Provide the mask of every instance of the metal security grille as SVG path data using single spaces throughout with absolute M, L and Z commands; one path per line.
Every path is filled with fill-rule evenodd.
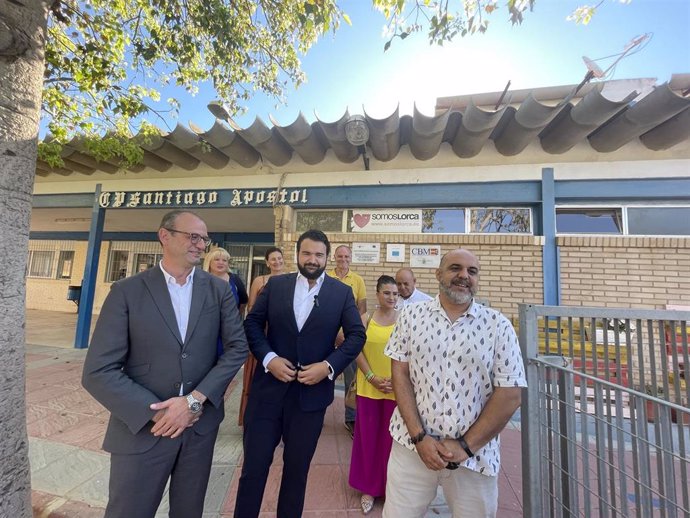
M 524 516 L 532 518 L 588 517 L 685 518 L 690 516 L 690 400 L 687 323 L 690 319 L 690 311 L 651 311 L 521 305 L 519 327 L 520 342 L 527 368 L 528 386 L 522 410 Z

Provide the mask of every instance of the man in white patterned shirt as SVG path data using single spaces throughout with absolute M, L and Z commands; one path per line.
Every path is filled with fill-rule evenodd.
M 388 477 L 383 518 L 418 518 L 423 516 L 441 484 L 453 518 L 495 518 L 498 499 L 497 482 L 500 464 L 498 435 L 520 404 L 522 387 L 526 386 L 524 367 L 515 331 L 507 318 L 498 312 L 474 302 L 479 280 L 479 261 L 469 250 L 457 249 L 445 254 L 436 273 L 439 284 L 439 295 L 431 301 L 405 306 L 384 352 L 392 359 L 392 379 L 398 405 L 391 420 L 390 429 L 394 442 L 388 466 Z

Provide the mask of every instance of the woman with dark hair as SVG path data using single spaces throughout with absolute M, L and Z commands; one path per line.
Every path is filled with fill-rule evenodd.
M 395 308 L 398 298 L 398 290 L 394 277 L 383 275 L 377 280 L 376 293 L 378 305 L 370 317 L 362 315 L 366 328 L 367 339 L 363 349 L 356 360 L 358 368 L 357 375 L 356 417 L 349 477 L 349 485 L 362 493 L 360 502 L 363 514 L 368 514 L 373 508 L 375 498 L 385 496 L 387 466 L 393 440 L 388 430 L 389 423 L 396 404 L 391 381 L 391 361 L 384 353 L 384 349 L 392 332 L 398 314 Z
M 282 250 L 277 247 L 273 246 L 268 248 L 265 254 L 265 261 L 271 273 L 259 276 L 254 279 L 250 287 L 247 312 L 250 312 L 256 300 L 268 281 L 273 276 L 285 273 L 284 268 L 285 267 Z M 257 364 L 255 357 L 250 353 L 244 365 L 243 376 L 243 388 L 239 411 L 238 422 L 239 427 L 243 425 L 243 420 L 255 368 Z

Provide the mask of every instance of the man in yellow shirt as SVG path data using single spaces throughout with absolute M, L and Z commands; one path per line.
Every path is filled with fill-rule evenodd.
M 352 253 L 350 247 L 346 245 L 340 245 L 335 249 L 334 256 L 336 265 L 334 269 L 327 272 L 329 276 L 339 280 L 351 288 L 360 314 L 364 314 L 367 310 L 366 293 L 366 288 L 362 277 L 349 269 L 352 258 Z M 354 409 L 345 406 L 345 426 L 352 436 L 354 430 L 355 414 Z M 356 374 L 356 363 L 352 362 L 343 372 L 345 387 L 345 391 L 349 387 Z M 343 340 L 343 335 L 341 330 L 336 339 L 336 347 L 340 346 Z

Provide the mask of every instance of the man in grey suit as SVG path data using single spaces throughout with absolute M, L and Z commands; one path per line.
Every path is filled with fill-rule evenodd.
M 170 518 L 201 518 L 217 432 L 224 416 L 223 395 L 228 385 L 246 359 L 248 348 L 240 316 L 228 283 L 198 268 L 203 253 L 210 242 L 205 223 L 196 214 L 186 211 L 173 211 L 164 216 L 157 234 L 163 249 L 163 258 L 156 267 L 114 283 L 103 305 L 85 361 L 82 382 L 85 388 L 112 413 L 102 447 L 112 455 L 106 518 L 153 518 L 169 479 Z M 223 353 L 219 355 L 218 338 L 223 344 Z

